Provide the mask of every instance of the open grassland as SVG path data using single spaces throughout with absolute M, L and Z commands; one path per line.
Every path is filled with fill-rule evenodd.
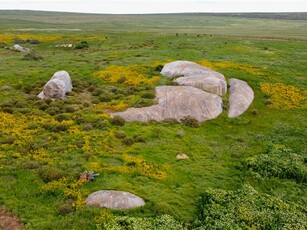
M 41 44 L 23 44 L 33 50 L 30 56 L 0 48 L 0 87 L 9 86 L 10 90 L 0 90 L 0 204 L 19 217 L 27 229 L 118 229 L 130 226 L 149 226 L 154 216 L 159 223 L 168 223 L 167 229 L 193 228 L 208 229 L 231 229 L 238 227 L 305 229 L 306 225 L 307 187 L 307 155 L 306 151 L 307 125 L 306 99 L 307 95 L 307 47 L 304 41 L 286 40 L 290 38 L 307 39 L 306 21 L 294 21 L 263 19 L 249 19 L 209 16 L 135 16 L 84 16 L 86 20 L 78 16 L 67 21 L 62 14 L 46 13 L 38 17 L 26 14 L 19 16 L 0 14 L 0 41 L 12 46 L 14 39 L 38 39 Z M 139 107 L 152 105 L 155 86 L 173 84 L 158 73 L 162 65 L 173 60 L 185 60 L 194 61 L 220 72 L 227 78 L 237 78 L 247 81 L 255 92 L 255 99 L 248 111 L 238 118 L 228 118 L 226 110 L 215 120 L 205 121 L 195 128 L 172 121 L 141 123 L 122 123 L 110 118 L 107 112 L 123 110 L 128 107 Z M 144 207 L 128 211 L 112 211 L 85 207 L 85 199 L 90 193 L 102 189 L 113 189 L 131 192 L 144 198 L 147 203 Z M 41 100 L 35 97 L 54 73 L 63 69 L 70 73 L 74 88 L 67 99 L 63 101 Z M 86 170 L 92 170 L 100 174 L 94 181 L 86 183 L 79 180 L 79 175 Z M 60 44 L 78 44 L 86 40 L 90 47 L 83 49 L 55 47 Z M 285 41 L 231 37 L 227 35 L 249 35 L 257 37 L 282 37 Z M 79 31 L 19 31 L 25 28 L 82 29 Z M 286 216 L 292 223 L 276 222 L 276 216 Z M 186 153 L 190 158 L 180 161 L 175 159 L 178 153 Z M 40 22 L 42 16 L 46 18 L 44 23 Z M 120 219 L 126 215 L 131 219 Z M 51 18 L 59 18 L 59 23 Z
M 35 30 L 74 29 L 79 29 L 85 31 L 91 31 L 144 32 L 169 33 L 181 33 L 210 34 L 234 36 L 246 36 L 262 38 L 297 39 L 306 39 L 307 35 L 307 28 L 306 13 L 280 14 L 185 14 L 172 14 L 150 15 L 108 15 L 69 13 L 41 12 L 37 11 L 1 11 L 0 16 L 1 27 L 4 29 L 15 30 Z M 279 18 L 284 18 L 281 20 L 276 20 Z

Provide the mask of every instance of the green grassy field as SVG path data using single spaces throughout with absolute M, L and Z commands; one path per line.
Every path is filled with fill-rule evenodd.
M 0 205 L 19 217 L 27 229 L 111 229 L 111 224 L 123 215 L 147 222 L 146 218 L 157 217 L 166 214 L 179 221 L 182 228 L 219 229 L 200 214 L 203 210 L 220 210 L 209 202 L 202 206 L 200 197 L 208 197 L 211 190 L 229 192 L 244 189 L 246 185 L 251 186 L 271 202 L 271 208 L 288 214 L 274 214 L 271 229 L 302 229 L 306 228 L 307 184 L 306 146 L 307 132 L 306 106 L 307 88 L 307 23 L 302 13 L 301 20 L 290 20 L 209 15 L 88 15 L 41 12 L 17 12 L 0 11 L 0 41 L 11 47 L 15 38 L 24 39 L 34 38 L 40 40 L 40 44 L 23 44 L 32 50 L 31 56 L 0 48 L 0 87 L 8 86 L 12 89 L 0 91 Z M 123 110 L 128 107 L 147 105 L 154 102 L 146 96 L 153 92 L 155 86 L 171 84 L 170 80 L 159 75 L 159 67 L 173 60 L 185 60 L 194 61 L 219 71 L 227 78 L 237 78 L 247 81 L 255 93 L 255 98 L 249 109 L 241 117 L 229 119 L 225 110 L 217 119 L 203 122 L 196 128 L 173 122 L 126 123 L 122 126 L 116 125 L 106 112 Z M 110 189 L 129 191 L 144 198 L 147 203 L 144 207 L 128 211 L 113 211 L 85 207 L 84 200 L 92 191 Z M 74 88 L 69 98 L 63 101 L 41 100 L 35 97 L 54 73 L 63 69 L 69 72 Z M 127 78 L 135 78 L 128 74 L 131 69 L 140 68 L 139 74 L 148 79 L 158 75 L 160 80 L 150 83 L 137 83 L 130 85 L 123 82 L 111 82 L 96 73 L 113 65 L 120 70 L 121 66 L 126 66 Z M 264 222 L 262 228 L 270 228 L 266 223 L 269 217 L 251 220 L 249 214 L 254 212 L 246 209 L 240 222 L 247 224 L 240 227 L 262 229 L 254 223 Z M 88 183 L 79 183 L 78 178 L 86 169 L 101 173 L 95 180 Z M 78 44 L 86 40 L 90 47 L 85 49 L 63 48 L 55 47 L 60 44 Z M 278 217 L 294 215 L 292 225 L 279 225 Z M 258 212 L 264 211 L 266 203 L 257 196 L 253 196 Z M 191 158 L 181 161 L 175 160 L 178 153 L 186 153 Z M 127 220 L 121 229 L 132 229 Z M 220 229 L 233 229 L 235 225 L 229 226 L 220 225 Z M 228 202 L 220 198 L 222 207 Z M 248 208 L 245 202 L 238 207 Z M 228 221 L 220 218 L 222 225 Z M 155 229 L 163 229 L 162 225 Z

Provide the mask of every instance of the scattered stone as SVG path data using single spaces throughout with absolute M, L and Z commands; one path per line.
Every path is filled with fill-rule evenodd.
M 12 89 L 12 87 L 5 85 L 6 86 L 2 86 L 1 89 L 3 91 L 7 91 Z
M 228 117 L 235 117 L 239 116 L 246 111 L 252 102 L 254 98 L 254 93 L 251 87 L 244 81 L 237 79 L 233 78 L 229 80 L 230 89 L 228 90 L 230 91 L 229 104 Z
M 177 154 L 176 158 L 179 160 L 186 159 L 190 158 L 185 154 L 181 153 L 179 154 Z
M 15 44 L 11 49 L 11 50 L 19 52 L 28 52 L 31 50 L 29 48 L 25 48 L 17 44 Z
M 222 111 L 222 99 L 218 96 L 190 86 L 160 86 L 156 88 L 156 100 L 159 104 L 148 107 L 138 108 L 130 108 L 123 112 L 119 112 L 111 114 L 112 117 L 119 116 L 123 118 L 127 121 L 137 121 L 146 122 L 152 120 L 161 121 L 169 119 L 174 119 L 178 121 L 186 117 L 190 117 L 194 118 L 199 121 L 209 120 L 217 117 Z
M 89 195 L 86 201 L 87 206 L 99 207 L 103 207 L 113 209 L 129 209 L 139 207 L 145 205 L 145 203 L 143 199 L 135 195 L 128 192 L 111 190 L 100 190 Z
M 94 171 L 85 171 L 85 172 L 81 174 L 79 179 L 81 180 L 88 181 L 94 180 L 96 176 L 99 176 L 99 174 L 95 174 Z

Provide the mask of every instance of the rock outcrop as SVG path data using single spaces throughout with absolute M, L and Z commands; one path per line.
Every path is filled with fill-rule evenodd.
M 28 52 L 31 50 L 29 48 L 25 48 L 17 44 L 15 44 L 11 49 L 11 50 L 19 52 Z
M 42 92 L 37 96 L 42 99 L 46 98 L 55 99 L 64 99 L 67 92 L 73 91 L 72 90 L 72 84 L 71 79 L 67 71 L 57 71 L 45 85 Z
M 64 82 L 58 79 L 50 79 L 45 85 L 42 92 L 37 96 L 42 99 L 46 98 L 55 99 L 64 99 L 66 94 L 66 87 Z
M 66 92 L 71 92 L 73 87 L 72 88 L 72 83 L 69 73 L 63 70 L 62 71 L 58 71 L 50 78 L 52 79 L 56 79 L 60 80 L 64 82 L 66 87 Z
M 165 65 L 161 71 L 160 74 L 166 77 L 173 78 L 180 77 L 173 80 L 180 85 L 191 86 L 202 89 L 209 92 L 220 95 L 226 94 L 227 90 L 227 84 L 224 75 L 221 74 L 206 67 L 200 65 L 196 63 L 187 61 L 175 61 Z
M 229 80 L 230 89 L 229 90 L 230 95 L 229 100 L 228 118 L 229 117 L 235 117 L 239 116 L 246 111 L 252 102 L 254 98 L 254 93 L 251 87 L 244 81 L 237 79 L 233 78 Z
M 113 209 L 129 209 L 139 207 L 145 205 L 145 203 L 143 199 L 135 195 L 128 192 L 111 190 L 100 190 L 89 195 L 86 201 L 87 206 L 102 207 Z
M 222 99 L 218 96 L 190 86 L 160 86 L 156 88 L 156 100 L 158 104 L 153 106 L 140 108 L 130 108 L 123 112 L 119 112 L 111 114 L 112 117 L 118 115 L 128 121 L 139 121 L 146 122 L 151 120 L 162 121 L 168 119 L 175 119 L 179 121 L 186 117 L 192 117 L 200 121 L 212 119 L 217 117 L 222 111 Z

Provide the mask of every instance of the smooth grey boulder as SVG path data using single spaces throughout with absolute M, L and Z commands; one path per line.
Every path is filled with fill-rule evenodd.
M 108 190 L 100 190 L 89 195 L 86 200 L 86 205 L 88 206 L 99 207 L 103 207 L 113 209 L 129 209 L 139 207 L 145 205 L 145 203 L 143 199 L 131 193 L 122 191 Z
M 246 111 L 252 102 L 254 98 L 254 93 L 251 87 L 244 81 L 237 79 L 233 78 L 229 80 L 229 86 L 230 84 L 229 93 L 230 93 L 229 102 L 228 117 L 235 117 L 239 116 Z
M 222 99 L 218 95 L 212 94 L 196 88 L 189 86 L 160 86 L 156 88 L 156 100 L 158 104 L 149 107 L 137 108 L 130 108 L 123 112 L 119 112 L 111 114 L 112 118 L 117 115 L 122 117 L 127 121 L 137 121 L 146 122 L 151 120 L 162 121 L 168 119 L 175 119 L 178 121 L 186 117 L 191 117 L 201 121 L 212 119 L 217 117 L 222 111 Z
M 72 88 L 72 83 L 69 73 L 63 70 L 59 71 L 58 71 L 50 78 L 53 79 L 58 79 L 64 82 L 66 87 L 66 92 L 71 92 L 73 87 Z
M 212 76 L 207 77 L 203 75 L 194 75 L 192 76 L 180 77 L 174 80 L 178 85 L 192 86 L 206 91 L 212 93 L 222 96 L 222 95 L 226 94 L 227 90 L 227 84 L 225 80 L 222 80 L 216 77 L 212 77 Z
M 25 48 L 17 44 L 16 44 L 10 49 L 18 52 L 28 52 L 31 50 L 29 48 Z
M 209 92 L 220 95 L 224 95 L 227 91 L 227 83 L 224 76 L 222 74 L 193 62 L 187 61 L 175 61 L 165 65 L 162 69 L 160 73 L 165 77 L 174 78 L 179 77 L 173 81 L 180 85 L 191 86 L 202 89 Z
M 187 61 L 182 61 L 178 60 L 170 63 L 165 64 L 160 73 L 162 75 L 166 77 L 172 78 L 180 76 L 185 76 L 202 75 L 208 77 L 215 77 L 222 80 L 226 80 L 225 79 L 224 75 L 208 68 L 193 62 Z
M 37 96 L 42 99 L 46 98 L 55 99 L 64 99 L 66 94 L 66 87 L 64 82 L 58 79 L 50 79 L 45 85 L 42 92 Z

